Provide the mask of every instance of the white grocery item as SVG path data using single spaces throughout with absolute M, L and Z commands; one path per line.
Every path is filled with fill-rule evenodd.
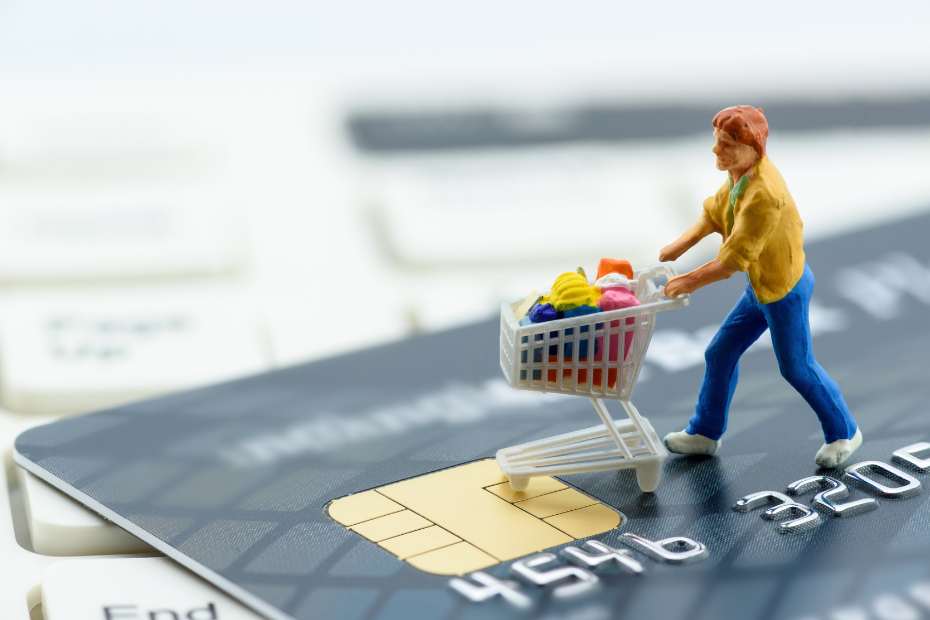
M 260 326 L 246 295 L 233 288 L 199 285 L 152 286 L 93 291 L 11 294 L 0 298 L 0 397 L 3 407 L 18 413 L 45 414 L 66 414 L 90 411 L 164 393 L 214 383 L 267 370 L 270 364 Z
M 690 295 L 669 299 L 664 296 L 664 288 L 656 285 L 652 278 L 661 275 L 673 278 L 678 274 L 670 264 L 660 265 L 633 273 L 636 283 L 635 295 L 642 303 L 638 306 L 520 327 L 513 310 L 522 300 L 503 304 L 501 309 L 500 364 L 506 379 L 515 389 L 586 396 L 590 399 L 604 425 L 598 426 L 499 450 L 495 458 L 515 491 L 524 490 L 532 477 L 635 468 L 639 487 L 645 492 L 654 491 L 658 486 L 667 451 L 648 420 L 640 414 L 630 401 L 654 329 L 657 312 L 689 305 Z M 620 333 L 619 342 L 623 343 L 629 330 L 634 334 L 627 357 L 610 361 L 609 344 L 613 333 Z M 613 421 L 603 401 L 604 398 L 619 400 L 628 414 L 628 420 Z M 587 340 L 588 358 L 579 360 L 580 343 Z M 573 343 L 572 356 L 568 361 L 563 354 L 566 343 Z M 549 362 L 549 349 L 557 346 L 556 362 Z M 611 369 L 615 369 L 617 378 L 612 387 L 609 380 Z M 598 342 L 600 361 L 595 361 L 595 338 Z M 595 383 L 595 371 L 600 371 L 601 385 Z M 555 381 L 548 381 L 550 369 L 555 372 Z M 636 317 L 633 325 L 626 324 L 627 317 Z M 610 327 L 615 320 L 620 325 Z

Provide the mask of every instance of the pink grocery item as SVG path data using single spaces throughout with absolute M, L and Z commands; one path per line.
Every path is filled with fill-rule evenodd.
M 636 284 L 621 273 L 609 273 L 595 281 L 595 286 L 601 289 L 602 295 L 598 302 L 598 307 L 603 311 L 617 310 L 640 305 L 640 301 L 635 297 L 633 290 Z M 610 336 L 609 345 L 609 361 L 617 361 L 617 352 L 619 348 L 619 333 L 615 333 Z M 632 329 L 625 334 L 624 351 L 624 360 L 627 356 L 633 339 L 633 333 Z M 595 362 L 603 359 L 603 348 L 598 341 L 598 351 L 595 355 Z M 610 323 L 611 329 L 620 329 L 619 320 L 615 320 Z M 635 317 L 630 317 L 625 320 L 626 324 L 632 327 L 635 323 Z

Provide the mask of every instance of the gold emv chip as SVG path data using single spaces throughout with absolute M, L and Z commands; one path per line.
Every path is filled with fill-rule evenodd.
M 443 575 L 460 575 L 610 530 L 621 524 L 621 514 L 598 501 L 549 477 L 532 478 L 526 491 L 514 492 L 493 458 L 429 474 L 335 500 L 328 507 L 330 517 L 423 571 Z

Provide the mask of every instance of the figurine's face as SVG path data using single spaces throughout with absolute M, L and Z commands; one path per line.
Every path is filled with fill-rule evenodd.
M 716 141 L 712 151 L 716 156 L 716 166 L 720 171 L 741 170 L 749 168 L 758 159 L 758 155 L 752 147 L 737 142 L 726 132 L 715 128 L 714 133 Z

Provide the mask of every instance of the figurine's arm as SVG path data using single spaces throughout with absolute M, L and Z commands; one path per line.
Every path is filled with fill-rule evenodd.
M 714 232 L 720 232 L 717 227 L 703 211 L 701 216 L 697 222 L 677 240 L 660 251 L 659 260 L 663 262 L 676 260 L 683 254 L 699 242 L 700 240 Z
M 720 249 L 717 258 L 699 268 L 670 280 L 665 287 L 665 295 L 670 298 L 686 293 L 690 294 L 705 285 L 732 277 L 738 271 L 746 271 L 758 257 L 765 245 L 766 241 L 776 227 L 780 217 L 780 202 L 774 199 L 767 191 L 759 190 L 750 196 L 735 215 L 735 221 L 732 231 Z
M 721 263 L 739 271 L 747 271 L 750 265 L 757 260 L 780 221 L 782 202 L 774 197 L 764 188 L 758 188 L 746 197 L 737 210 L 731 233 L 720 248 L 717 258 Z
M 665 295 L 671 299 L 682 294 L 689 294 L 706 285 L 732 277 L 737 271 L 725 265 L 718 260 L 715 259 L 692 271 L 673 278 L 666 284 Z

